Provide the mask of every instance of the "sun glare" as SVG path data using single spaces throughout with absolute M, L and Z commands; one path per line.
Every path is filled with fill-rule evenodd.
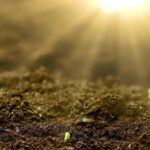
M 136 12 L 135 13 L 140 11 L 143 10 L 146 5 L 146 0 L 96 0 L 98 5 L 99 5 L 99 6 L 104 12 L 111 13 L 117 12 L 122 13 L 132 13 Z

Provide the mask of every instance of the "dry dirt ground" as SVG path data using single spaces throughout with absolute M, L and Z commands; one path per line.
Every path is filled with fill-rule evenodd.
M 150 150 L 150 121 L 149 100 L 147 97 L 147 89 L 137 86 L 131 86 L 120 83 L 117 79 L 111 78 L 107 78 L 102 81 L 101 80 L 95 81 L 73 81 L 63 78 L 56 74 L 53 74 L 45 69 L 41 69 L 30 72 L 31 71 L 17 72 L 12 72 L 2 73 L 0 76 L 0 149 L 5 150 Z M 69 143 L 64 143 L 64 138 L 65 132 L 70 132 L 71 136 Z

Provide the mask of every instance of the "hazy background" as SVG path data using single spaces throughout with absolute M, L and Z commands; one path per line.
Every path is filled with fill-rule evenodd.
M 67 77 L 71 78 L 94 79 L 102 78 L 111 75 L 118 77 L 122 80 L 129 83 L 135 83 L 144 85 L 148 85 L 150 81 L 150 18 L 149 13 L 132 17 L 127 16 L 123 18 L 117 14 L 109 15 L 103 14 L 100 9 L 96 7 L 91 0 L 33 0 L 0 0 L 0 72 L 12 70 L 17 70 L 25 68 L 35 69 L 41 66 L 45 66 L 52 71 L 60 72 Z

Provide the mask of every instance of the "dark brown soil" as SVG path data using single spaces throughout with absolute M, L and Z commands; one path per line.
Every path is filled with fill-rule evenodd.
M 31 72 L 26 71 L 24 72 L 14 72 L 4 73 L 0 75 L 0 149 L 5 150 L 64 150 L 141 150 L 150 150 L 150 120 L 149 101 L 147 97 L 147 89 L 137 86 L 129 86 L 122 84 L 117 80 L 113 78 L 106 79 L 102 81 L 72 81 L 62 78 L 56 74 L 52 74 L 45 69 L 41 69 Z M 65 132 L 70 132 L 71 138 L 68 143 L 64 143 L 64 138 Z

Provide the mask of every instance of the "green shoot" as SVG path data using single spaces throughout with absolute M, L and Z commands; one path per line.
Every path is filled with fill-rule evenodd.
M 150 87 L 148 90 L 148 97 L 150 100 Z
M 70 140 L 70 134 L 71 133 L 67 132 L 66 131 L 64 139 L 64 143 L 68 143 Z

